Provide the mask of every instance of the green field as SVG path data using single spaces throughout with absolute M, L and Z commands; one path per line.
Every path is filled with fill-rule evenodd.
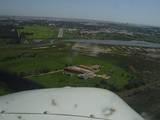
M 23 28 L 22 29 L 18 29 L 19 34 L 23 33 L 25 34 L 25 38 L 28 40 L 37 39 L 47 39 L 56 38 L 58 34 L 58 29 L 55 27 L 51 27 L 43 25 L 25 25 L 21 27 Z
M 81 39 L 82 37 L 80 35 L 80 31 L 79 30 L 73 31 L 69 31 L 68 29 L 64 29 L 64 33 L 63 38 L 66 39 Z
M 3 70 L 13 73 L 19 76 L 26 77 L 28 80 L 33 81 L 44 86 L 45 87 L 49 88 L 54 87 L 75 86 L 89 86 L 94 87 L 107 88 L 113 90 L 120 90 L 124 88 L 128 83 L 128 82 L 132 77 L 132 75 L 123 68 L 118 65 L 118 60 L 114 59 L 114 57 L 109 59 L 101 57 L 92 57 L 80 54 L 76 54 L 72 53 L 70 49 L 72 45 L 73 44 L 70 44 L 66 45 L 61 48 L 60 47 L 41 49 L 35 49 L 29 48 L 22 46 L 14 46 L 9 48 L 5 47 L 1 47 L 0 50 L 0 57 L 1 55 L 0 62 L 0 69 Z M 99 64 L 101 67 L 100 72 L 97 74 L 105 74 L 111 76 L 111 78 L 107 80 L 104 80 L 100 78 L 96 78 L 84 80 L 77 77 L 77 75 L 69 76 L 65 74 L 62 72 L 46 75 L 38 76 L 39 74 L 44 73 L 61 69 L 64 69 L 65 66 L 70 65 L 78 65 L 81 64 L 88 65 L 92 65 Z M 31 76 L 32 77 L 27 77 L 27 76 Z M 3 52 L 1 51 L 5 51 L 5 53 Z

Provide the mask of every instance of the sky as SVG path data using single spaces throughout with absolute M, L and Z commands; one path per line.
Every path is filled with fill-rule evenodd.
M 7 15 L 28 16 L 40 16 L 49 17 L 70 18 L 92 19 L 110 21 L 116 22 L 127 23 L 143 24 L 148 25 L 160 26 L 160 0 L 0 0 L 0 15 Z

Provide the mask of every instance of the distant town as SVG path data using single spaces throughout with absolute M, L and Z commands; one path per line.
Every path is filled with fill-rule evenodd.
M 64 37 L 62 38 L 66 40 L 69 39 L 92 39 L 109 40 L 107 39 L 114 40 L 139 40 L 152 42 L 159 43 L 160 39 L 160 28 L 158 27 L 144 26 L 139 26 L 127 24 L 114 23 L 101 21 L 95 21 L 72 19 L 64 19 L 41 17 L 27 17 L 7 16 L 1 16 L 0 21 L 1 28 L 3 28 L 0 32 L 1 32 L 0 36 L 1 38 L 5 38 L 9 43 L 9 39 L 11 39 L 15 38 L 16 40 L 11 42 L 22 42 L 27 43 L 36 41 L 42 39 L 48 40 L 49 39 L 55 39 L 59 37 Z M 29 30 L 33 30 L 37 28 L 35 27 L 39 28 L 39 32 L 43 33 L 39 37 L 37 32 L 37 36 Z M 45 31 L 41 31 L 41 29 L 45 29 L 48 33 L 45 33 Z M 58 34 L 60 28 L 61 34 L 58 35 Z

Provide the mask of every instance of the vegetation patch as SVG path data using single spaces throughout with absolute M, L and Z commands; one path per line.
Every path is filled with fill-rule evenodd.
M 49 39 L 56 38 L 58 34 L 58 29 L 55 27 L 51 27 L 44 25 L 25 25 L 20 29 L 18 29 L 18 32 L 21 37 L 28 40 L 37 39 Z

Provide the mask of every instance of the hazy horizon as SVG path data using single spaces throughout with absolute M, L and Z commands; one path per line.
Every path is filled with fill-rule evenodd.
M 35 1 L 29 0 L 16 0 L 12 1 L 8 0 L 0 0 L 0 15 L 26 16 L 45 17 L 69 18 L 86 19 L 108 21 L 123 23 L 139 24 L 146 25 L 156 26 L 160 26 L 160 17 L 158 12 L 160 11 L 160 1 L 158 0 L 116 0 L 118 1 L 110 0 L 58 0 L 33 0 Z

